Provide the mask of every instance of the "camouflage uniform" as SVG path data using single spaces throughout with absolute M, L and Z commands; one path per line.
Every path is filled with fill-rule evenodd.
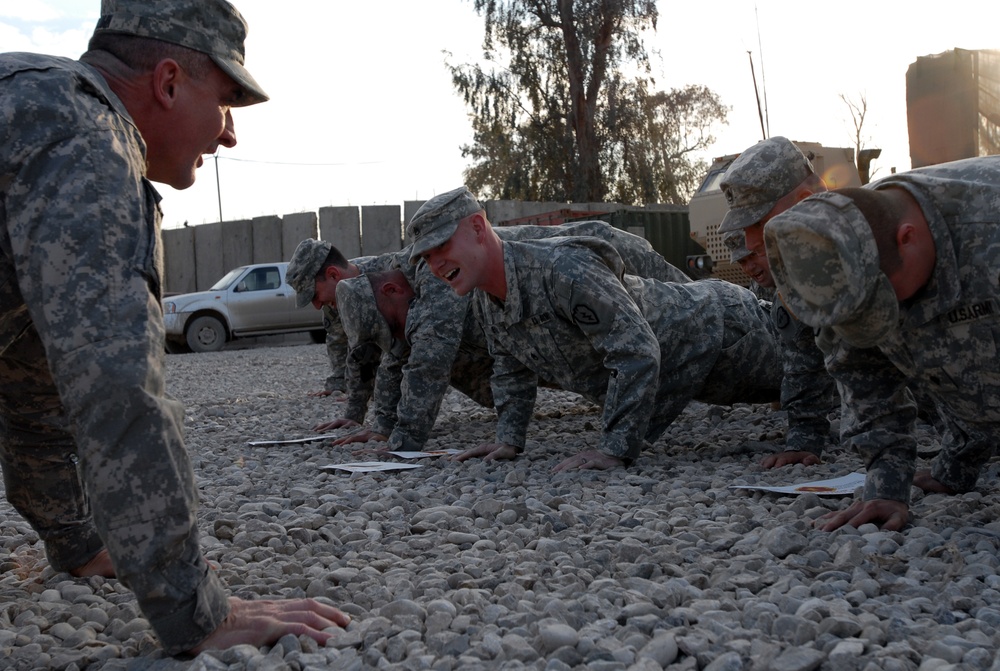
M 322 306 L 324 326 L 326 333 L 325 343 L 331 371 L 324 383 L 324 390 L 329 393 L 338 392 L 346 392 L 345 370 L 347 351 L 347 344 L 342 329 L 338 327 L 339 320 L 336 309 L 329 306 Z
M 182 440 L 183 408 L 165 394 L 159 196 L 146 177 L 146 146 L 125 107 L 97 71 L 81 62 L 34 54 L 0 54 L 0 296 L 0 453 L 7 498 L 41 536 L 52 567 L 60 571 L 82 566 L 106 546 L 119 579 L 135 593 L 139 606 L 169 654 L 188 650 L 214 631 L 230 612 L 225 590 L 200 553 L 195 513 L 197 494 L 193 471 Z M 240 58 L 246 25 L 235 9 L 215 3 L 164 0 L 153 7 L 144 3 L 106 0 L 97 30 L 145 35 L 198 48 L 207 38 L 215 50 L 238 39 Z M 144 23 L 141 14 L 178 17 L 177 22 Z M 250 90 L 246 103 L 267 99 L 259 90 Z
M 338 349 L 336 353 L 340 357 L 344 378 L 344 390 L 346 394 L 346 405 L 342 412 L 343 417 L 359 423 L 363 422 L 378 385 L 378 373 L 382 352 L 371 346 L 363 346 L 351 349 L 342 325 L 338 309 L 325 305 L 325 310 L 329 313 L 328 342 L 332 338 L 336 339 Z M 361 257 L 351 260 L 358 268 L 361 273 L 390 270 L 398 261 L 395 254 L 386 255 Z
M 397 260 L 395 267 L 403 271 L 416 295 L 409 307 L 406 328 L 407 342 L 383 353 L 377 376 L 373 408 L 372 431 L 388 436 L 391 449 L 418 450 L 423 447 L 433 426 L 456 365 L 456 359 L 463 350 L 463 329 L 469 309 L 468 297 L 459 297 L 443 282 L 433 276 L 424 263 L 413 266 L 408 263 L 409 249 L 404 249 L 394 255 Z M 466 384 L 463 391 L 475 389 Z
M 765 229 L 768 253 L 779 289 L 793 311 L 822 330 L 817 342 L 827 356 L 827 366 L 841 384 L 855 419 L 844 436 L 859 450 L 869 468 L 863 498 L 908 501 L 915 467 L 916 446 L 913 431 L 916 408 L 906 384 L 934 399 L 949 424 L 941 452 L 933 462 L 931 472 L 937 480 L 959 492 L 973 489 L 983 464 L 990 457 L 1000 429 L 1000 360 L 995 347 L 1000 335 L 1000 156 L 939 165 L 890 176 L 865 187 L 874 189 L 903 188 L 917 200 L 930 228 L 936 249 L 936 264 L 929 282 L 911 299 L 898 304 L 893 289 L 879 269 L 878 252 L 866 220 L 849 199 L 835 193 L 812 197 L 769 222 Z
M 781 406 L 788 417 L 785 451 L 808 451 L 820 457 L 829 439 L 831 430 L 829 415 L 837 409 L 840 399 L 836 383 L 826 369 L 823 354 L 815 343 L 816 330 L 796 319 L 774 295 L 774 289 L 761 287 L 755 283 L 751 288 L 755 294 L 772 302 L 770 309 L 772 321 L 779 335 L 783 378 L 781 396 Z M 735 263 L 753 253 L 746 248 L 744 229 L 759 222 L 774 206 L 777 201 L 792 191 L 813 172 L 812 164 L 795 145 L 785 138 L 778 136 L 760 142 L 743 152 L 728 169 L 720 184 L 730 208 L 719 229 Z
M 490 385 L 490 360 L 485 337 L 472 312 L 469 298 L 456 295 L 448 285 L 434 277 L 422 262 L 412 266 L 406 262 L 410 248 L 386 256 L 394 259 L 382 269 L 397 268 L 403 271 L 417 295 L 410 306 L 406 324 L 406 342 L 383 352 L 375 384 L 371 425 L 372 431 L 389 437 L 389 448 L 396 450 L 418 450 L 423 448 L 434 425 L 449 383 L 481 405 L 492 408 L 493 400 Z M 627 269 L 661 279 L 691 281 L 688 277 L 653 250 L 648 241 L 598 220 L 558 226 L 513 226 L 494 229 L 502 239 L 522 239 L 571 235 L 596 235 L 611 241 L 625 258 Z M 349 404 L 345 417 L 358 421 L 364 417 L 364 407 L 355 402 Z M 461 330 L 454 328 L 459 323 L 464 324 Z M 375 271 L 369 266 L 363 272 Z
M 455 324 L 448 324 L 436 319 L 428 323 L 425 310 L 423 318 L 412 319 L 407 315 L 403 342 L 394 341 L 384 316 L 380 312 L 367 274 L 343 280 L 337 285 L 337 301 L 342 324 L 352 350 L 369 343 L 375 343 L 383 353 L 383 363 L 398 361 L 400 371 L 408 359 L 415 343 L 422 349 L 433 348 L 441 342 L 440 329 L 453 330 Z M 457 352 L 454 357 L 450 374 L 450 384 L 484 407 L 493 408 L 492 392 L 489 384 L 492 362 L 482 328 L 475 319 L 467 300 L 462 301 L 467 308 Z M 399 444 L 400 449 L 416 450 L 421 447 L 433 425 L 442 398 L 429 394 L 427 389 L 413 390 L 409 388 L 412 381 L 404 379 L 393 388 L 399 390 L 398 397 L 384 399 L 385 408 L 376 408 L 376 417 L 383 410 L 391 410 L 391 403 L 394 399 L 397 407 L 403 406 L 402 399 L 415 392 L 432 410 L 420 443 L 410 440 Z M 396 415 L 391 415 L 388 421 L 396 421 Z M 395 430 L 394 435 L 403 433 Z M 412 429 L 406 433 L 412 436 Z
M 492 407 L 493 400 L 487 359 L 489 355 L 485 336 L 472 311 L 470 298 L 457 296 L 447 284 L 434 277 L 424 263 L 417 263 L 417 277 L 426 275 L 416 284 L 411 283 L 417 293 L 407 315 L 405 349 L 384 355 L 378 376 L 385 382 L 376 386 L 396 393 L 375 394 L 373 430 L 389 437 L 389 445 L 391 449 L 418 450 L 426 443 L 440 409 L 449 382 L 481 405 Z M 520 239 L 574 235 L 595 235 L 608 240 L 620 250 L 628 268 L 661 279 L 691 281 L 688 277 L 653 250 L 648 241 L 598 220 L 558 226 L 523 226 L 499 227 L 494 229 L 502 239 Z M 409 247 L 399 253 L 404 266 L 410 251 Z M 460 331 L 454 327 L 459 322 L 465 326 Z
M 691 281 L 690 277 L 667 261 L 662 255 L 655 251 L 646 239 L 615 227 L 605 222 L 594 220 L 549 226 L 533 225 L 503 226 L 494 227 L 494 231 L 501 240 L 532 240 L 563 236 L 575 237 L 586 236 L 595 237 L 606 241 L 614 247 L 624 262 L 627 274 L 663 281 L 686 283 Z
M 781 382 L 776 341 L 768 319 L 757 298 L 736 284 L 714 280 L 685 283 L 665 283 L 623 274 L 624 266 L 615 249 L 603 241 L 585 237 L 502 243 L 507 291 L 506 301 L 501 302 L 479 290 L 473 292 L 476 315 L 484 327 L 494 359 L 493 389 L 498 415 L 497 441 L 522 449 L 533 409 L 538 375 L 603 405 L 601 451 L 629 462 L 638 457 L 645 441 L 654 442 L 692 399 L 719 404 L 772 401 L 778 397 Z
M 805 451 L 821 456 L 830 434 L 829 414 L 836 409 L 839 396 L 834 380 L 826 371 L 823 354 L 815 344 L 816 330 L 800 321 L 790 314 L 780 300 L 774 300 L 775 288 L 762 286 L 751 280 L 750 291 L 767 303 L 772 322 L 777 332 L 782 364 L 781 407 L 788 415 L 788 429 L 785 442 L 785 451 Z M 737 263 L 751 253 L 746 247 L 743 228 L 726 232 L 722 241 L 730 250 L 732 263 Z

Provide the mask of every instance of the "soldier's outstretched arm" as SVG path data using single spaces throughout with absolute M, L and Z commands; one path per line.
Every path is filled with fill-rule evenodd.
M 600 452 L 625 464 L 637 458 L 644 442 L 657 390 L 660 361 L 660 345 L 642 311 L 614 273 L 594 256 L 592 261 L 581 255 L 566 255 L 553 264 L 552 285 L 561 316 L 580 330 L 603 361 L 603 365 L 608 374 L 602 419 L 603 428 Z

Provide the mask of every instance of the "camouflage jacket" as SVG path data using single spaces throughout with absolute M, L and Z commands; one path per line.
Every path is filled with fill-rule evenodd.
M 327 349 L 334 375 L 338 369 L 338 363 L 343 376 L 345 391 L 347 396 L 345 409 L 341 413 L 343 417 L 359 423 L 363 422 L 374 393 L 376 380 L 371 368 L 377 367 L 382 354 L 374 344 L 365 344 L 348 352 L 348 342 L 336 308 L 324 305 L 324 321 L 327 331 Z M 401 261 L 400 252 L 373 256 L 358 257 L 350 261 L 363 273 L 387 271 L 393 269 Z
M 937 260 L 929 283 L 914 297 L 900 304 L 900 327 L 872 350 L 855 350 L 824 328 L 817 341 L 826 354 L 828 369 L 841 384 L 853 419 L 844 436 L 860 451 L 868 466 L 864 499 L 882 498 L 908 502 L 917 451 L 912 431 L 916 413 L 912 395 L 906 389 L 907 382 L 936 402 L 948 424 L 942 450 L 931 465 L 934 478 L 960 492 L 972 489 L 1000 434 L 1000 359 L 997 349 L 1000 333 L 1000 156 L 939 165 L 890 176 L 868 186 L 875 189 L 904 188 L 917 200 L 932 231 Z
M 406 320 L 406 343 L 397 343 L 393 350 L 383 354 L 376 380 L 372 430 L 388 436 L 391 449 L 418 450 L 422 448 L 432 429 L 453 373 L 453 368 L 463 341 L 463 328 L 469 308 L 468 297 L 460 297 L 446 284 L 434 276 L 423 261 L 413 267 L 404 261 L 408 279 L 416 295 L 411 301 Z
M 806 451 L 821 456 L 830 435 L 829 414 L 838 408 L 840 399 L 834 380 L 826 370 L 823 354 L 816 345 L 814 329 L 793 317 L 780 301 L 776 300 L 771 306 L 771 317 L 777 331 L 782 363 L 781 405 L 788 415 L 788 431 L 786 437 L 785 451 Z
M 493 229 L 501 240 L 518 241 L 544 239 L 554 237 L 596 237 L 609 243 L 614 247 L 624 264 L 626 274 L 668 282 L 688 283 L 692 280 L 684 272 L 671 264 L 660 254 L 653 249 L 651 243 L 642 237 L 617 228 L 603 221 L 595 220 L 548 226 L 534 225 L 500 226 Z
M 603 405 L 601 451 L 629 462 L 638 456 L 645 442 L 655 440 L 694 397 L 710 402 L 730 402 L 765 380 L 772 398 L 776 398 L 780 381 L 777 348 L 769 320 L 756 298 L 742 287 L 714 280 L 686 283 L 665 283 L 623 274 L 624 266 L 615 249 L 595 238 L 558 238 L 538 241 L 502 242 L 507 292 L 504 302 L 477 290 L 473 293 L 477 318 L 483 325 L 494 359 L 493 391 L 498 417 L 497 441 L 523 449 L 539 377 Z M 742 338 L 750 329 L 763 340 Z
M 406 327 L 406 343 L 400 343 L 392 352 L 383 354 L 376 379 L 372 411 L 372 431 L 389 436 L 389 448 L 401 450 L 421 450 L 433 427 L 449 383 L 481 404 L 492 404 L 492 394 L 489 382 L 491 361 L 481 328 L 472 314 L 469 298 L 458 296 L 445 284 L 433 276 L 422 262 L 415 267 L 402 267 L 417 295 L 410 306 Z M 562 236 L 593 236 L 608 240 L 622 256 L 628 272 L 665 280 L 690 281 L 688 277 L 658 254 L 645 239 L 598 220 L 557 226 L 515 226 L 494 228 L 501 239 L 531 239 Z M 351 412 L 364 414 L 363 407 L 352 401 Z

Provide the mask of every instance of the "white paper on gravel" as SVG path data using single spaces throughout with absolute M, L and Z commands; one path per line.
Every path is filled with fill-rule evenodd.
M 375 461 L 373 462 L 354 462 L 339 464 L 330 464 L 320 467 L 320 470 L 341 470 L 353 473 L 362 473 L 386 471 L 393 471 L 420 468 L 420 464 Z
M 861 472 L 856 472 L 837 478 L 805 482 L 799 484 L 784 486 L 748 485 L 729 485 L 729 489 L 744 489 L 757 490 L 796 495 L 811 493 L 819 495 L 850 495 L 865 482 L 865 474 Z
M 329 439 L 339 438 L 344 434 L 324 434 L 294 439 L 262 440 L 250 440 L 245 443 L 250 446 L 263 446 L 276 445 L 295 444 L 313 442 Z
M 376 462 L 352 462 L 341 464 L 331 464 L 321 467 L 321 470 L 343 470 L 356 473 L 402 470 L 422 467 L 421 465 L 403 463 L 374 461 Z M 422 451 L 391 451 L 386 453 L 404 459 L 414 459 L 447 456 L 459 453 L 463 450 L 453 449 Z
M 419 451 L 390 451 L 389 454 L 406 459 L 413 459 L 443 456 L 449 456 L 461 453 L 464 450 L 456 449 L 445 449 L 443 450 Z

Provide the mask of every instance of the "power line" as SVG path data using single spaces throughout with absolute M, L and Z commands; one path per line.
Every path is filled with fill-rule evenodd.
M 216 155 L 216 158 L 237 162 L 271 165 L 315 167 L 332 167 L 362 165 L 375 165 L 385 163 L 385 161 L 340 162 L 338 163 L 310 163 L 300 162 L 272 161 L 240 158 L 218 155 Z

